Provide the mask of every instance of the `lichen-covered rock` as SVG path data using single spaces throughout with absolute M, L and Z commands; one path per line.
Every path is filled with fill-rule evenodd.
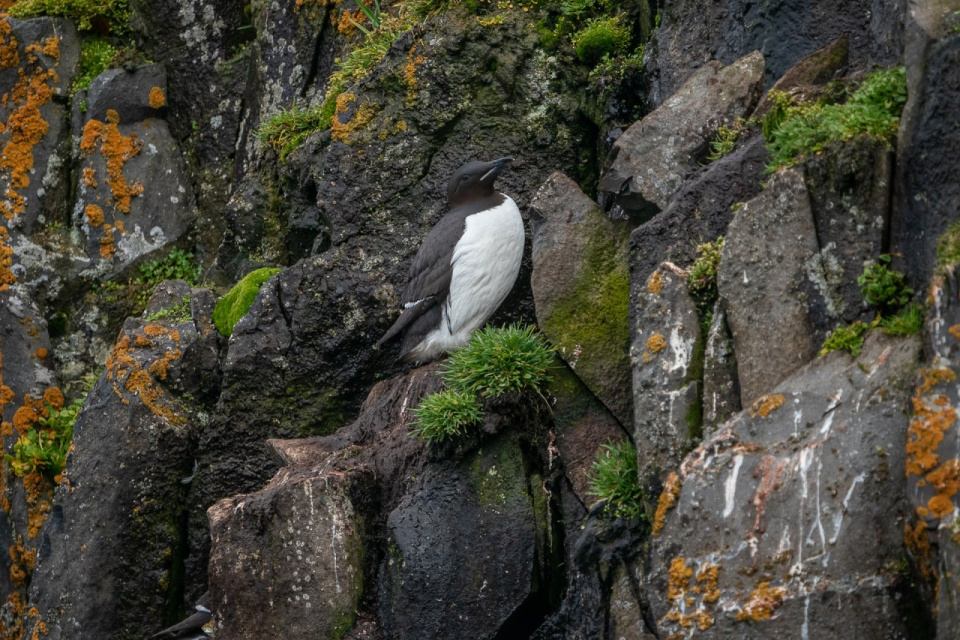
M 901 255 L 912 284 L 917 288 L 925 286 L 937 263 L 936 248 L 938 239 L 949 226 L 959 218 L 960 184 L 954 177 L 960 167 L 960 131 L 948 114 L 960 109 L 960 38 L 955 31 L 960 23 L 960 4 L 956 1 L 910 0 L 907 18 L 907 34 L 904 55 L 909 96 L 900 123 L 897 155 L 896 196 L 890 241 Z
M 817 236 L 809 199 L 801 172 L 790 169 L 775 174 L 760 195 L 740 207 L 726 234 L 718 276 L 718 288 L 727 313 L 727 321 L 734 339 L 743 407 L 747 406 L 815 356 L 819 347 L 810 327 L 805 297 L 802 293 L 807 276 L 807 266 L 818 254 Z
M 736 119 L 750 114 L 760 97 L 763 87 L 764 59 L 760 52 L 754 52 L 725 67 L 715 61 L 700 68 L 662 106 L 631 126 L 616 141 L 606 161 L 598 189 L 601 203 L 606 210 L 622 211 L 647 219 L 665 208 L 686 179 L 706 159 L 709 143 L 714 139 L 718 126 L 733 124 Z
M 95 80 L 88 94 L 93 107 L 87 113 L 79 145 L 81 157 L 73 221 L 83 234 L 90 266 L 81 273 L 88 277 L 115 276 L 141 257 L 172 245 L 186 235 L 197 214 L 191 182 L 186 174 L 179 147 L 170 134 L 165 121 L 155 117 L 141 118 L 158 113 L 166 103 L 166 88 L 162 71 L 154 66 L 148 66 L 131 73 L 121 69 L 108 71 Z
M 67 460 L 68 481 L 61 484 L 55 496 L 55 507 L 42 533 L 43 539 L 31 585 L 30 602 L 40 615 L 29 624 L 45 624 L 49 638 L 99 639 L 114 636 L 147 637 L 176 619 L 183 609 L 183 565 L 186 554 L 186 496 L 194 475 L 194 450 L 205 419 L 194 403 L 195 381 L 204 369 L 204 346 L 216 333 L 208 317 L 198 317 L 208 306 L 202 293 L 193 294 L 184 282 L 161 285 L 150 312 L 158 319 L 140 318 L 128 320 L 103 373 L 87 398 L 74 428 L 73 449 Z
M 711 431 L 742 409 L 736 357 L 733 341 L 722 306 L 719 302 L 713 307 L 710 325 L 706 340 L 703 369 L 703 429 L 705 433 Z
M 612 220 L 566 176 L 555 172 L 543 185 L 529 206 L 534 214 L 531 283 L 539 327 L 578 377 L 614 414 L 623 425 L 631 425 L 633 417 L 632 397 L 629 391 L 629 283 L 627 251 L 631 225 L 625 221 Z
M 641 479 L 654 472 L 663 477 L 678 466 L 683 456 L 700 437 L 702 430 L 702 377 L 703 343 L 696 309 L 687 289 L 688 274 L 666 262 L 649 277 L 644 295 L 637 297 L 631 351 L 635 416 L 633 439 L 636 444 Z
M 651 41 L 645 61 L 651 80 L 651 101 L 660 105 L 698 68 L 712 60 L 727 64 L 751 51 L 759 49 L 766 61 L 766 86 L 770 86 L 801 59 L 846 34 L 850 39 L 850 62 L 861 69 L 875 63 L 887 67 L 896 65 L 901 57 L 905 0 L 884 1 L 878 0 L 795 0 L 788 2 L 712 1 L 708 2 L 682 0 L 664 5 L 659 28 Z
M 70 22 L 45 18 L 22 21 L 10 18 L 3 14 L 0 19 L 0 91 L 4 95 L 0 112 L 0 143 L 3 149 L 3 158 L 0 162 L 0 213 L 3 225 L 13 233 L 32 234 L 38 227 L 65 223 L 69 214 L 68 115 L 61 102 L 67 95 L 77 69 L 80 45 L 76 30 Z
M 903 411 L 920 345 L 916 338 L 898 339 L 871 333 L 858 360 L 838 351 L 807 365 L 735 418 L 690 455 L 682 466 L 675 492 L 670 492 L 657 524 L 647 581 L 650 603 L 662 637 L 679 632 L 693 638 L 846 637 L 932 637 L 929 621 L 917 607 L 917 593 L 903 567 L 905 551 L 904 518 L 907 514 L 905 473 L 908 418 Z
M 214 633 L 219 637 L 255 640 L 270 637 L 341 637 L 353 624 L 363 588 L 363 563 L 362 520 L 356 512 L 351 497 L 372 479 L 361 474 L 317 474 L 312 468 L 284 469 L 262 490 L 254 494 L 236 496 L 216 503 L 208 512 L 212 542 L 209 579 Z

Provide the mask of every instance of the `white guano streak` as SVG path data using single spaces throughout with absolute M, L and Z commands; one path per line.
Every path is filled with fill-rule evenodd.
M 725 483 L 725 508 L 723 514 L 724 520 L 731 515 L 734 508 L 734 502 L 736 487 L 738 476 L 743 460 L 743 455 L 736 455 L 734 462 L 734 466 Z

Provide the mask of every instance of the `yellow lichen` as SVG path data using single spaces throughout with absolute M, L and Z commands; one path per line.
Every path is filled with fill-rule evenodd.
M 758 416 L 766 418 L 773 412 L 780 408 L 785 403 L 786 399 L 784 395 L 780 394 L 768 394 L 757 399 L 752 405 L 750 409 L 751 418 L 755 418 Z
M 744 607 L 737 615 L 738 621 L 751 620 L 758 621 L 770 619 L 775 609 L 781 605 L 787 594 L 786 587 L 770 587 L 770 582 L 761 582 L 750 594 L 748 603 Z
M 414 44 L 409 51 L 407 57 L 407 61 L 404 66 L 403 73 L 404 82 L 407 88 L 406 99 L 406 105 L 409 107 L 414 105 L 416 101 L 418 82 L 416 76 L 416 69 L 418 65 L 422 65 L 426 60 L 426 56 L 416 55 L 418 45 Z
M 647 282 L 647 291 L 652 294 L 661 294 L 663 287 L 663 276 L 661 272 L 655 271 L 649 278 Z
M 659 535 L 665 524 L 665 518 L 667 513 L 675 504 L 680 494 L 681 488 L 681 482 L 679 476 L 672 471 L 667 480 L 664 488 L 659 498 L 653 525 L 652 532 L 655 537 Z
M 155 86 L 151 88 L 149 95 L 149 106 L 153 109 L 159 109 L 166 106 L 166 97 L 163 91 L 160 87 Z
M 650 352 L 657 353 L 666 348 L 667 342 L 664 336 L 658 333 L 655 333 L 649 337 L 646 342 L 646 349 Z
M 376 114 L 377 109 L 369 103 L 365 103 L 358 106 L 352 118 L 345 123 L 341 122 L 340 115 L 345 112 L 349 104 L 357 99 L 355 95 L 345 93 L 337 97 L 337 109 L 331 121 L 331 137 L 335 140 L 349 145 L 351 134 L 364 129 L 373 119 Z

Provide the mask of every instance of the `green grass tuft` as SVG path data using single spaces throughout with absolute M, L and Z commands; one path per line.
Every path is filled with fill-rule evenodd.
M 884 315 L 894 313 L 909 302 L 914 292 L 911 288 L 906 285 L 906 279 L 903 273 L 889 269 L 891 258 L 888 254 L 879 255 L 877 263 L 867 267 L 856 282 L 861 288 L 861 294 L 867 303 L 876 308 Z
M 80 70 L 72 85 L 72 92 L 75 93 L 79 91 L 88 89 L 93 80 L 107 69 L 117 56 L 118 50 L 107 41 L 99 38 L 84 38 L 81 43 L 80 62 Z
M 746 130 L 742 119 L 729 127 L 725 126 L 718 127 L 715 140 L 710 143 L 711 152 L 708 156 L 708 162 L 714 162 L 728 155 L 734 150 L 736 142 Z
M 614 16 L 592 19 L 579 31 L 573 37 L 574 51 L 579 60 L 588 64 L 594 64 L 606 57 L 611 57 L 625 52 L 630 42 L 631 35 L 629 27 L 622 23 L 620 16 Z
M 891 144 L 896 140 L 900 116 L 907 99 L 906 77 L 904 67 L 871 73 L 845 104 L 822 104 L 797 105 L 781 94 L 774 96 L 774 108 L 763 118 L 762 127 L 772 156 L 766 171 L 771 172 L 782 166 L 792 166 L 806 154 L 819 152 L 830 142 L 849 140 L 860 135 L 869 135 Z
M 448 389 L 430 395 L 423 399 L 418 408 L 413 410 L 416 426 L 411 433 L 433 445 L 464 436 L 469 427 L 479 423 L 482 418 L 482 408 L 476 395 L 472 392 Z
M 924 321 L 924 312 L 921 306 L 914 303 L 906 307 L 897 314 L 883 319 L 880 326 L 882 331 L 887 334 L 897 336 L 917 335 L 923 329 Z
M 255 299 L 262 285 L 271 277 L 279 272 L 279 268 L 264 267 L 253 271 L 244 276 L 231 290 L 218 301 L 213 312 L 213 320 L 216 327 L 223 336 L 230 336 L 235 325 L 249 310 Z
M 715 241 L 701 244 L 696 249 L 698 257 L 691 268 L 688 280 L 688 289 L 698 308 L 701 313 L 707 313 L 711 311 L 719 296 L 717 285 L 717 275 L 721 259 L 724 237 L 719 237 Z
M 491 397 L 527 389 L 537 389 L 550 380 L 549 371 L 554 361 L 554 351 L 539 333 L 534 333 L 534 327 L 515 324 L 501 329 L 487 327 L 475 333 L 468 344 L 451 355 L 445 368 L 440 374 L 450 387 L 459 391 L 473 393 L 483 397 Z
M 643 514 L 643 503 L 644 493 L 639 481 L 636 451 L 635 447 L 628 441 L 624 440 L 620 443 L 603 445 L 589 473 L 589 493 L 607 503 L 607 507 L 618 517 L 640 518 Z
M 80 31 L 87 31 L 93 29 L 92 20 L 99 19 L 105 19 L 112 30 L 119 32 L 123 32 L 127 30 L 131 12 L 127 0 L 20 0 L 6 11 L 13 17 L 22 19 L 42 16 L 63 17 L 73 20 Z
M 329 128 L 333 112 L 325 113 L 322 104 L 303 109 L 294 106 L 275 115 L 262 124 L 254 135 L 277 153 L 282 161 L 310 135 L 317 131 Z
M 10 471 L 21 478 L 37 470 L 52 481 L 64 471 L 70 447 L 75 423 L 85 398 L 77 398 L 70 404 L 59 410 L 47 405 L 47 417 L 40 417 L 38 429 L 31 427 L 13 446 L 12 453 L 4 456 Z

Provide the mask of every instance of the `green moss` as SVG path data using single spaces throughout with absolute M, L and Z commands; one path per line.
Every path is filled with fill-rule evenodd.
M 952 265 L 960 263 L 960 219 L 949 226 L 948 228 L 938 240 L 937 249 L 937 263 L 941 270 Z
M 830 142 L 844 141 L 863 135 L 868 135 L 891 144 L 896 140 L 900 116 L 907 99 L 906 77 L 904 67 L 871 73 L 844 104 L 827 104 L 823 102 L 801 105 L 795 104 L 782 94 L 773 96 L 774 106 L 761 122 L 771 156 L 767 171 L 772 172 L 782 166 L 792 166 L 806 154 L 819 152 Z
M 175 323 L 186 322 L 192 320 L 190 300 L 190 295 L 185 295 L 178 303 L 170 307 L 162 309 L 144 319 L 149 322 L 164 320 Z
M 583 229 L 588 238 L 582 270 L 570 291 L 559 299 L 542 323 L 542 327 L 556 348 L 569 357 L 579 352 L 576 368 L 595 378 L 603 378 L 598 374 L 605 370 L 629 365 L 628 354 L 630 336 L 629 315 L 629 272 L 626 252 L 628 233 L 611 235 L 605 217 Z
M 625 52 L 629 44 L 631 36 L 630 29 L 622 23 L 620 15 L 595 19 L 590 21 L 579 31 L 573 36 L 574 51 L 580 61 L 589 64 L 595 64 L 605 57 L 611 57 Z
M 85 38 L 81 41 L 80 68 L 71 88 L 72 93 L 88 89 L 92 81 L 107 69 L 117 56 L 118 50 L 106 40 L 99 38 Z
M 875 327 L 877 323 L 867 324 L 857 321 L 849 325 L 838 327 L 829 334 L 822 347 L 818 355 L 822 356 L 830 352 L 840 350 L 846 351 L 855 357 L 861 353 L 865 337 L 870 330 Z
M 235 325 L 249 310 L 255 299 L 262 285 L 271 277 L 281 270 L 277 268 L 265 267 L 251 272 L 245 276 L 222 298 L 218 302 L 213 313 L 213 320 L 216 327 L 223 336 L 230 336 Z
M 513 501 L 530 499 L 526 491 L 526 475 L 521 451 L 515 439 L 502 438 L 491 445 L 492 449 L 485 453 L 479 450 L 469 464 L 469 476 L 476 493 L 477 504 L 487 508 L 495 508 Z
M 20 0 L 6 11 L 14 18 L 29 18 L 43 16 L 63 17 L 73 20 L 81 31 L 92 30 L 94 21 L 103 20 L 111 30 L 122 32 L 127 29 L 131 13 L 127 0 Z M 98 29 L 103 27 L 98 22 Z

